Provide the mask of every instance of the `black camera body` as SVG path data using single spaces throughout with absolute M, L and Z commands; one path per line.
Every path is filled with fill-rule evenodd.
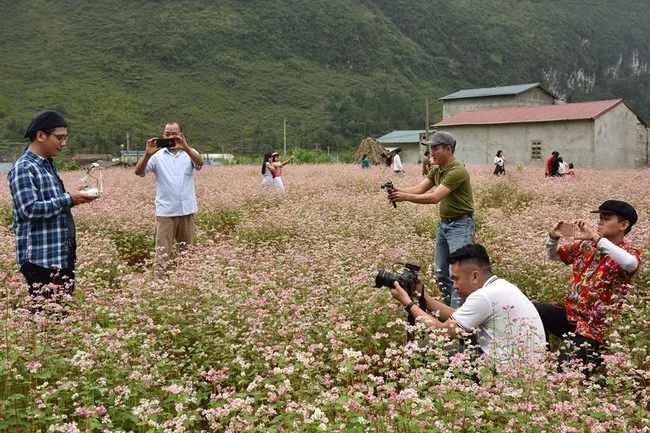
M 375 279 L 375 287 L 378 288 L 382 287 L 393 288 L 396 280 L 400 285 L 404 289 L 413 300 L 415 293 L 415 288 L 421 266 L 415 262 L 409 262 L 403 263 L 399 262 L 394 265 L 403 265 L 404 269 L 401 273 L 397 272 L 394 273 L 385 269 L 378 269 L 377 275 Z
M 386 189 L 389 194 L 391 193 L 394 187 L 392 181 L 388 180 L 389 181 L 386 181 L 380 185 L 381 189 Z M 397 207 L 397 206 L 396 202 L 392 201 L 393 207 Z

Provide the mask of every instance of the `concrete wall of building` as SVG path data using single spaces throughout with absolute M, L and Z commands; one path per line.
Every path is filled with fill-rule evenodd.
M 637 144 L 637 134 L 638 120 L 635 114 L 624 104 L 620 104 L 596 119 L 595 122 L 595 147 L 596 151 L 594 157 L 595 161 L 594 166 L 596 168 L 612 169 L 623 168 L 633 168 L 638 166 L 639 158 Z
M 507 165 L 537 166 L 543 169 L 546 158 L 552 151 L 557 150 L 566 162 L 573 162 L 577 169 L 584 167 L 593 167 L 594 161 L 594 125 L 592 120 L 582 121 L 546 122 L 520 124 L 461 126 L 446 126 L 444 130 L 453 133 L 457 140 L 456 157 L 467 164 L 485 164 L 492 165 L 497 151 L 501 150 L 505 153 Z M 531 159 L 533 141 L 541 142 L 540 158 L 535 160 Z
M 640 168 L 645 167 L 650 167 L 650 129 L 644 125 L 638 122 L 637 127 L 637 150 L 636 152 L 637 156 L 635 165 Z
M 443 120 L 455 114 L 466 111 L 487 110 L 487 109 L 513 107 L 527 106 L 550 105 L 554 103 L 554 98 L 545 91 L 538 87 L 526 91 L 514 96 L 502 96 L 471 98 L 449 100 L 443 101 Z

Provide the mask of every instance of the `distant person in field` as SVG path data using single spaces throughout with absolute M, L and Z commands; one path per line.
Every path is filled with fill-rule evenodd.
M 390 167 L 392 165 L 393 161 L 393 157 L 394 153 L 386 150 L 382 153 L 382 157 L 383 156 L 385 161 L 386 167 Z
M 498 150 L 495 157 L 494 162 L 495 167 L 494 170 L 493 174 L 497 176 L 504 175 L 505 175 L 505 164 L 506 160 L 502 150 Z
M 568 165 L 568 169 L 566 171 L 565 175 L 567 179 L 573 179 L 575 176 L 575 172 L 573 163 L 569 163 Z
M 195 215 L 198 210 L 194 181 L 194 171 L 202 168 L 204 162 L 199 152 L 194 149 L 190 148 L 178 122 L 169 122 L 164 126 L 163 137 L 173 139 L 173 147 L 159 147 L 157 138 L 150 138 L 146 143 L 144 156 L 136 163 L 135 174 L 142 177 L 152 172 L 156 178 L 156 225 L 155 234 L 156 256 L 156 274 L 161 276 L 167 262 L 172 255 L 175 241 L 179 248 L 194 244 L 195 226 Z
M 262 165 L 261 172 L 263 176 L 262 185 L 267 188 L 272 189 L 276 187 L 273 177 L 274 173 L 276 169 L 272 164 L 272 153 L 268 152 L 264 154 Z
M 401 155 L 400 157 L 401 149 L 397 148 L 393 157 L 393 170 L 395 174 L 403 174 L 405 173 L 404 168 L 401 161 Z
M 366 169 L 370 168 L 371 164 L 367 154 L 364 154 L 360 164 L 362 169 Z
M 598 209 L 591 212 L 599 214 L 599 222 L 595 229 L 587 220 L 578 220 L 574 222 L 576 230 L 575 238 L 559 246 L 559 240 L 562 235 L 562 221 L 550 230 L 546 244 L 547 259 L 560 261 L 572 268 L 573 280 L 564 305 L 548 304 L 536 304 L 548 338 L 549 333 L 572 342 L 577 350 L 575 354 L 561 353 L 560 363 L 574 358 L 581 360 L 584 365 L 591 363 L 595 365 L 600 363 L 600 356 L 607 337 L 611 316 L 619 307 L 628 290 L 627 286 L 641 265 L 641 251 L 627 244 L 624 239 L 637 221 L 637 211 L 628 203 L 616 200 L 606 200 Z
M 50 298 L 72 293 L 74 289 L 76 250 L 76 238 L 75 225 L 71 211 L 72 206 L 88 203 L 94 200 L 99 196 L 89 195 L 82 191 L 67 191 L 51 158 L 60 154 L 66 145 L 68 138 L 67 122 L 61 114 L 55 111 L 43 111 L 31 120 L 24 137 L 29 139 L 29 145 L 8 173 L 8 181 L 13 203 L 12 210 L 13 229 L 16 236 L 17 265 L 27 281 L 30 295 Z
M 460 308 L 453 308 L 434 299 L 424 292 L 420 279 L 416 285 L 416 292 L 423 293 L 426 303 L 426 311 L 420 308 L 417 302 L 413 302 L 405 290 L 395 281 L 395 287 L 391 289 L 391 295 L 405 307 L 407 312 L 430 328 L 442 329 L 448 338 L 460 336 L 464 333 L 475 334 L 482 354 L 486 354 L 502 364 L 520 355 L 528 356 L 532 354 L 544 352 L 545 342 L 544 329 L 540 317 L 531 301 L 513 284 L 493 274 L 488 253 L 482 245 L 467 244 L 449 255 L 453 285 L 465 302 Z
M 454 154 L 456 146 L 456 140 L 452 134 L 444 131 L 437 131 L 428 140 L 424 140 L 420 143 L 428 146 L 438 165 L 432 167 L 427 177 L 421 181 L 418 185 L 406 188 L 394 188 L 389 195 L 389 200 L 393 202 L 407 201 L 422 204 L 439 204 L 439 210 L 440 220 L 436 236 L 435 259 L 435 267 L 445 304 L 456 308 L 463 302 L 459 294 L 452 286 L 448 256 L 459 248 L 472 242 L 475 230 L 473 195 L 469 174 L 463 163 L 454 158 Z M 428 191 L 433 188 L 433 192 Z
M 427 149 L 424 154 L 424 156 L 422 160 L 422 176 L 426 177 L 428 174 L 431 166 L 430 157 L 430 151 Z
M 561 156 L 557 158 L 558 165 L 557 176 L 561 176 L 559 177 L 565 176 L 566 172 L 567 169 L 568 171 L 568 166 L 569 165 L 564 162 L 562 157 Z
M 271 154 L 271 164 L 274 169 L 273 174 L 273 179 L 276 189 L 283 192 L 285 191 L 285 186 L 282 177 L 282 167 L 289 163 L 293 160 L 293 156 L 289 157 L 286 161 L 282 162 L 279 161 L 279 155 L 276 151 Z
M 557 151 L 553 151 L 547 158 L 545 164 L 545 176 L 549 177 L 550 176 L 556 176 L 557 174 L 558 168 L 557 159 L 559 156 L 559 152 Z

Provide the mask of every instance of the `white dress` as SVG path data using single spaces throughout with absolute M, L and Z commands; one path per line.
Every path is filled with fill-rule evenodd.
M 263 176 L 262 185 L 267 188 L 275 188 L 275 185 L 272 173 L 270 167 L 270 163 L 266 162 Z

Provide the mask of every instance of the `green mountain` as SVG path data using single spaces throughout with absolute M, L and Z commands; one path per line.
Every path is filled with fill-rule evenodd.
M 287 122 L 288 146 L 339 151 L 356 147 L 362 137 L 424 126 L 424 96 L 430 97 L 432 123 L 440 119 L 441 108 L 437 98 L 463 88 L 541 82 L 572 101 L 624 97 L 644 118 L 650 119 L 650 35 L 647 31 L 650 13 L 644 2 L 628 0 L 562 0 L 452 0 L 293 0 L 259 1 L 156 0 L 84 2 L 68 0 L 0 0 L 3 21 L 0 37 L 0 144 L 15 154 L 28 121 L 37 111 L 53 107 L 63 112 L 71 123 L 68 152 L 118 152 L 128 130 L 132 148 L 141 148 L 146 138 L 159 134 L 166 120 L 180 120 L 191 144 L 202 150 L 254 155 L 271 148 L 282 148 L 284 118 Z

